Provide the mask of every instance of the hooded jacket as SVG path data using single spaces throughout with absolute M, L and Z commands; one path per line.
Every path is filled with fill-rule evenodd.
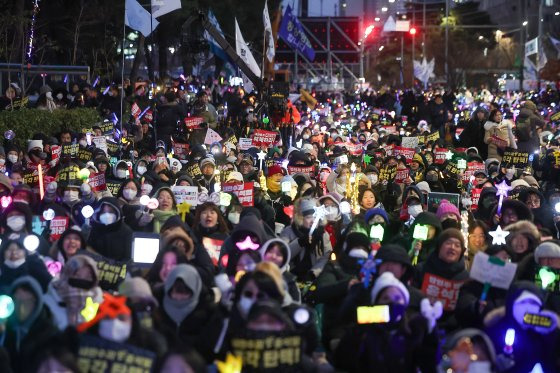
M 540 142 L 537 131 L 537 127 L 542 127 L 546 124 L 541 116 L 536 113 L 537 109 L 536 105 L 531 101 L 526 101 L 520 110 L 516 120 L 517 125 L 516 129 L 516 133 L 519 139 L 518 147 L 519 151 L 532 153 L 539 148 Z
M 99 254 L 112 259 L 120 261 L 128 261 L 131 257 L 132 235 L 134 231 L 123 221 L 123 215 L 116 198 L 112 197 L 105 197 L 99 201 L 92 219 L 92 225 L 91 232 L 88 239 L 88 244 L 93 250 Z M 102 224 L 99 220 L 100 213 L 104 205 L 110 205 L 116 212 L 117 218 L 114 223 L 107 225 Z
M 282 273 L 283 278 L 285 283 L 286 291 L 291 298 L 292 301 L 297 303 L 301 302 L 301 294 L 298 287 L 296 282 L 296 278 L 293 274 L 289 272 L 289 265 L 291 258 L 290 250 L 286 242 L 281 239 L 277 238 L 272 238 L 267 241 L 263 244 L 259 250 L 262 260 L 265 261 L 265 255 L 269 247 L 274 244 L 278 245 L 282 251 L 283 255 L 283 265 L 279 268 Z
M 487 111 L 483 107 L 479 106 L 474 112 L 468 122 L 464 130 L 459 137 L 459 143 L 461 147 L 469 148 L 470 147 L 476 147 L 480 151 L 480 155 L 485 159 L 487 158 L 487 147 L 484 141 L 484 125 L 488 116 Z M 484 118 L 479 122 L 477 114 L 480 112 L 484 113 Z
M 484 137 L 484 141 L 488 146 L 488 158 L 495 158 L 501 161 L 503 152 L 502 154 L 498 147 L 498 146 L 490 141 L 492 137 L 497 137 L 505 142 L 507 147 L 517 148 L 513 134 L 510 126 L 506 120 L 503 120 L 500 124 L 491 121 L 487 121 L 484 125 L 485 132 Z
M 18 279 L 25 276 L 29 276 L 39 283 L 43 291 L 46 291 L 48 284 L 53 279 L 40 257 L 36 253 L 31 254 L 25 249 L 25 262 L 16 268 L 10 268 L 5 263 L 4 255 L 7 248 L 11 241 L 12 240 L 7 240 L 2 246 L 0 252 L 0 291 L 6 291 L 8 287 Z M 18 245 L 23 246 L 21 242 Z
M 441 223 L 435 214 L 430 212 L 423 212 L 418 215 L 409 229 L 406 235 L 402 235 L 395 238 L 392 242 L 401 246 L 410 253 L 413 246 L 414 239 L 413 236 L 416 225 L 428 225 L 434 227 L 436 231 L 434 238 L 423 241 L 421 249 L 418 256 L 418 263 L 424 262 L 432 252 L 436 251 L 437 247 L 437 238 L 442 230 Z

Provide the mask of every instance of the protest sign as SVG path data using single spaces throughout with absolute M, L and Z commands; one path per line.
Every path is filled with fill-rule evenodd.
M 119 144 L 116 143 L 112 141 L 108 141 L 106 142 L 108 154 L 113 156 L 117 154 L 119 151 Z
M 239 146 L 240 150 L 247 150 L 253 147 L 253 140 L 250 138 L 240 138 L 239 141 Z
M 274 143 L 276 139 L 277 133 L 273 131 L 269 131 L 258 129 L 256 129 L 253 134 L 252 137 L 252 144 L 259 147 L 264 146 L 271 147 L 273 143 Z
M 296 368 L 300 365 L 303 346 L 301 336 L 294 331 L 286 332 L 270 332 L 254 331 L 246 329 L 241 332 L 239 336 L 233 336 L 231 340 L 231 348 L 234 355 L 243 359 L 243 372 L 264 372 L 271 370 L 278 372 L 284 372 L 301 371 Z
M 444 311 L 452 311 L 455 309 L 460 289 L 464 281 L 459 281 L 449 280 L 430 273 L 425 273 L 423 280 L 421 289 L 424 294 L 426 294 L 431 303 L 437 301 L 441 301 Z
M 217 132 L 210 128 L 208 128 L 206 134 L 204 142 L 204 144 L 210 145 L 220 141 L 222 140 L 222 138 Z
M 201 175 L 202 175 L 198 162 L 193 162 L 193 163 L 188 165 L 186 170 L 187 174 L 191 175 L 195 178 Z
M 78 154 L 79 148 L 79 144 L 66 144 L 62 146 L 61 154 L 60 152 L 61 157 L 68 157 L 75 158 Z
M 343 146 L 347 148 L 348 152 L 352 155 L 357 156 L 362 154 L 363 153 L 363 149 L 362 144 L 358 143 L 359 144 L 355 144 L 348 142 L 343 145 Z
M 396 172 L 394 180 L 396 184 L 397 183 L 402 184 L 408 178 L 409 174 L 409 170 L 407 169 L 397 169 Z
M 550 121 L 560 121 L 560 111 L 558 112 L 557 112 L 550 116 Z
M 94 136 L 91 138 L 93 143 L 97 149 L 100 149 L 104 151 L 106 155 L 108 155 L 107 140 L 104 136 Z
M 173 155 L 180 160 L 184 160 L 187 159 L 189 152 L 190 145 L 186 143 L 180 143 L 174 142 L 172 143 L 173 151 Z
M 187 129 L 195 130 L 196 129 L 201 129 L 200 124 L 204 122 L 204 119 L 201 117 L 186 117 L 184 120 L 185 126 L 186 124 Z
M 254 205 L 253 197 L 254 187 L 254 182 L 247 182 L 242 184 L 224 183 L 222 185 L 222 191 L 224 192 L 231 193 L 235 194 L 238 198 L 240 203 L 244 206 L 250 206 L 250 207 Z
M 181 204 L 181 203 L 185 202 L 192 206 L 198 205 L 198 187 L 194 186 L 176 186 L 178 185 L 172 187 L 172 191 L 173 191 L 177 204 Z
M 407 148 L 400 146 L 395 146 L 393 151 L 393 155 L 396 156 L 403 155 L 406 159 L 407 164 L 408 163 L 412 163 L 411 162 L 415 153 L 415 149 L 413 148 Z
M 442 200 L 446 200 L 452 204 L 456 205 L 459 209 L 459 194 L 451 193 L 430 192 L 427 199 L 428 211 L 431 212 L 436 213 L 438 207 Z
M 474 175 L 477 172 L 481 171 L 485 172 L 485 166 L 483 163 L 472 161 L 474 162 L 468 162 L 467 164 L 467 168 L 464 172 L 462 176 L 462 180 L 465 184 L 469 182 L 470 181 L 470 177 Z
M 202 239 L 202 243 L 212 261 L 215 266 L 218 266 L 221 250 L 221 245 L 222 247 L 224 241 L 223 240 L 215 239 L 207 237 L 203 237 Z
M 314 173 L 314 166 L 302 167 L 304 166 L 292 166 L 288 165 L 287 167 L 288 173 L 289 175 L 293 175 L 299 173 L 310 175 Z
M 447 172 L 450 176 L 455 178 L 459 176 L 460 171 L 456 163 L 449 160 L 445 165 L 444 172 Z
M 389 134 L 398 134 L 398 130 L 396 126 L 382 126 L 381 131 L 385 131 Z
M 51 146 L 51 160 L 56 162 L 58 164 L 60 156 L 60 154 L 62 150 L 60 146 L 58 145 L 55 145 Z
M 418 146 L 419 142 L 419 141 L 418 137 L 403 137 L 401 142 L 401 146 L 404 148 L 415 148 Z
M 440 139 L 440 135 L 439 131 L 437 131 L 428 135 L 426 135 L 425 141 L 428 142 L 432 142 L 436 141 Z
M 446 160 L 446 155 L 448 151 L 446 148 L 435 148 L 434 155 L 434 163 L 437 164 L 444 164 Z
M 484 284 L 488 283 L 493 287 L 504 289 L 508 289 L 515 275 L 517 268 L 517 264 L 513 263 L 506 263 L 495 257 L 491 257 L 483 252 L 479 252 L 474 256 L 474 260 L 470 270 L 470 278 Z
M 69 224 L 69 218 L 64 216 L 55 216 L 50 222 L 50 233 L 49 242 L 53 242 L 59 239 L 63 232 L 68 228 Z
M 528 165 L 529 161 L 529 153 L 525 152 L 518 151 L 510 148 L 506 148 L 502 157 L 502 164 L 507 165 L 512 165 L 518 168 L 524 169 Z
M 497 146 L 497 147 L 501 149 L 505 149 L 508 145 L 508 141 L 501 138 L 495 135 L 494 135 L 489 138 L 491 139 L 493 144 Z
M 140 373 L 150 373 L 153 369 L 156 356 L 154 352 L 136 347 L 128 344 L 114 342 L 110 340 L 87 334 L 80 334 L 77 361 L 80 372 L 89 373 L 131 372 Z
M 106 186 L 105 173 L 101 172 L 97 173 L 90 173 L 90 176 L 88 180 L 88 184 L 89 184 L 93 191 L 98 192 L 98 191 L 107 190 Z
M 470 195 L 471 201 L 471 210 L 476 210 L 478 209 L 478 205 L 482 188 L 472 188 L 471 191 L 471 197 Z
M 84 251 L 83 254 L 91 257 L 96 262 L 98 270 L 99 286 L 104 290 L 116 290 L 121 282 L 125 279 L 127 271 L 127 263 L 114 260 L 92 252 Z
M 234 145 L 237 145 L 238 141 L 237 137 L 235 135 L 231 135 L 229 138 L 224 141 L 224 143 L 227 143 L 228 142 Z
M 77 159 L 85 163 L 93 160 L 93 155 L 92 151 L 89 150 L 84 148 L 80 148 L 77 155 Z
M 121 187 L 121 183 L 119 182 L 110 182 L 106 181 L 106 190 L 110 191 L 113 196 L 117 196 L 119 188 Z
M 109 135 L 113 135 L 114 127 L 114 126 L 113 122 L 109 121 L 104 121 L 104 122 L 99 124 L 99 126 L 103 135 L 105 136 Z
M 80 170 L 77 165 L 71 165 L 66 167 L 59 170 L 56 176 L 56 181 L 62 185 L 66 185 L 69 183 L 75 184 L 78 188 L 81 185 L 81 181 L 78 176 Z
M 379 181 L 390 181 L 394 180 L 397 172 L 397 167 L 396 165 L 392 166 L 386 165 L 379 170 Z

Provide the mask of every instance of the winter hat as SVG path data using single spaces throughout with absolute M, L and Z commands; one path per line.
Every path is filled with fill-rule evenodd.
M 426 181 L 422 181 L 416 184 L 416 185 L 418 189 L 422 192 L 430 193 L 431 191 L 431 189 L 429 185 Z
M 388 287 L 395 287 L 401 292 L 405 299 L 408 306 L 410 297 L 407 288 L 390 272 L 385 272 L 380 276 L 378 277 L 371 291 L 371 303 L 375 304 L 379 295 L 381 291 Z
M 530 187 L 539 188 L 539 185 L 537 181 L 534 177 L 530 175 L 527 175 L 522 178 L 529 186 Z M 512 184 L 513 186 L 513 183 Z
M 517 179 L 513 181 L 512 180 L 511 185 L 512 189 L 514 189 L 517 187 L 524 187 L 529 188 L 530 186 L 527 181 L 526 181 L 522 179 Z
M 377 215 L 382 216 L 386 224 L 390 221 L 389 220 L 387 213 L 384 209 L 380 208 L 373 208 L 368 210 L 367 209 L 364 219 L 366 223 L 368 223 L 370 219 Z
M 306 216 L 314 214 L 316 205 L 316 200 L 314 199 L 302 199 L 299 206 L 301 215 Z
M 28 152 L 35 148 L 38 148 L 43 149 L 43 141 L 41 140 L 29 140 L 28 143 L 27 150 Z
M 274 176 L 272 175 L 280 174 L 284 175 L 283 169 L 278 165 L 272 165 L 272 166 L 268 168 L 267 175 L 269 177 Z
M 463 338 L 468 338 L 472 341 L 476 340 L 478 343 L 483 345 L 486 350 L 489 359 L 491 364 L 495 364 L 496 360 L 496 352 L 493 344 L 491 340 L 486 333 L 478 329 L 472 328 L 468 328 L 456 332 L 449 336 L 449 337 L 443 346 L 443 350 L 446 352 L 452 351 Z
M 538 245 L 534 253 L 534 258 L 536 263 L 539 264 L 539 259 L 544 258 L 560 258 L 560 246 L 557 242 L 550 240 L 552 241 L 546 241 Z
M 345 240 L 346 244 L 346 249 L 349 250 L 354 249 L 352 248 L 363 247 L 368 248 L 370 244 L 370 240 L 368 236 L 361 232 L 353 231 L 355 232 L 352 232 L 347 235 Z
M 127 298 L 147 300 L 154 305 L 158 305 L 157 301 L 153 295 L 150 287 L 146 280 L 140 277 L 132 277 L 124 280 L 120 285 L 118 290 L 119 294 L 127 297 Z
M 446 240 L 450 238 L 454 238 L 458 239 L 461 243 L 461 255 L 463 255 L 466 248 L 464 240 L 464 237 L 461 231 L 455 228 L 450 228 L 443 230 L 443 232 L 439 235 L 438 240 L 438 250 Z
M 424 162 L 421 155 L 417 153 L 415 153 L 413 157 L 412 162 L 416 162 L 420 164 L 422 166 L 424 166 Z
M 229 174 L 227 177 L 226 182 L 234 181 L 238 181 L 243 182 L 243 176 L 240 172 L 236 171 L 234 171 L 230 173 Z
M 447 200 L 445 200 L 445 199 L 441 201 L 436 213 L 437 219 L 442 220 L 443 215 L 450 213 L 454 214 L 457 218 L 458 222 L 459 220 L 460 222 L 461 218 L 458 208 Z
M 200 161 L 200 167 L 201 171 L 206 165 L 213 165 L 211 166 L 215 167 L 215 160 L 212 158 L 208 157 L 203 159 Z

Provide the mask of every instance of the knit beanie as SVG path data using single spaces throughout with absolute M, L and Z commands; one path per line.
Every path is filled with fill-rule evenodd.
M 436 213 L 437 219 L 442 220 L 443 215 L 450 213 L 454 214 L 457 218 L 458 222 L 459 220 L 460 222 L 461 218 L 458 208 L 455 205 L 444 199 L 444 200 L 441 201 Z
M 539 263 L 540 258 L 560 258 L 560 246 L 557 242 L 553 241 L 545 241 L 537 246 L 534 253 L 534 258 L 536 263 Z
M 300 203 L 300 214 L 304 216 L 311 215 L 315 212 L 315 208 L 317 204 L 315 199 L 302 199 Z
M 375 304 L 379 295 L 381 291 L 388 287 L 396 287 L 403 295 L 406 301 L 407 306 L 410 298 L 407 288 L 394 276 L 392 272 L 385 272 L 378 277 L 371 291 L 371 300 L 372 304 Z
M 454 238 L 458 239 L 461 243 L 461 255 L 463 255 L 466 249 L 465 243 L 464 241 L 464 237 L 461 231 L 455 228 L 450 228 L 446 229 L 439 235 L 438 240 L 438 250 L 440 249 L 442 245 L 446 240 L 450 238 Z

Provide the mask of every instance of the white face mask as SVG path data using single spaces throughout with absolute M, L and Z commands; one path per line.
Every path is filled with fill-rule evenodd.
M 539 298 L 531 292 L 524 290 L 516 299 L 513 304 L 512 310 L 513 316 L 517 323 L 521 326 L 526 326 L 523 320 L 526 313 L 536 314 L 540 313 L 540 309 L 542 304 Z
M 79 198 L 79 193 L 78 191 L 74 191 L 70 190 L 72 191 L 64 191 L 64 196 L 63 198 L 64 202 L 74 202 L 78 200 Z
M 4 165 L 6 161 L 6 160 L 2 158 L 1 160 L 0 158 L 0 165 Z
M 506 179 L 507 177 L 510 181 L 514 176 L 516 171 L 515 169 L 507 169 L 506 172 Z
M 325 216 L 328 221 L 336 221 L 339 213 L 339 209 L 334 206 L 329 206 L 325 208 L 326 212 L 326 214 Z
M 15 269 L 19 267 L 23 264 L 25 263 L 25 258 L 20 259 L 15 261 L 8 260 L 8 259 L 4 261 L 4 264 L 8 267 L 12 269 Z
M 308 134 L 304 134 L 303 136 L 302 134 L 302 138 L 306 140 L 309 139 L 310 136 Z
M 103 213 L 99 215 L 99 222 L 104 225 L 109 225 L 114 223 L 115 221 L 116 223 L 117 218 L 116 214 L 107 212 L 108 213 Z
M 138 166 L 137 168 L 137 172 L 139 175 L 143 175 L 147 170 L 147 168 L 143 166 Z
M 24 227 L 26 221 L 24 216 L 12 216 L 8 218 L 7 219 L 7 225 L 12 231 L 17 232 L 21 231 Z
M 58 93 L 56 96 L 56 97 L 58 100 L 62 100 L 63 96 L 63 94 L 62 93 Z
M 127 170 L 123 170 L 121 169 L 122 170 L 117 170 L 117 178 L 122 179 L 123 179 L 127 178 L 128 172 Z
M 360 248 L 354 248 L 349 251 L 348 256 L 353 258 L 362 259 L 367 259 L 368 257 L 368 253 L 364 250 Z
M 87 141 L 85 140 L 81 140 L 80 139 L 79 144 L 81 147 L 86 147 L 87 145 Z
M 130 201 L 131 200 L 135 198 L 137 194 L 137 191 L 129 188 L 125 188 L 124 190 L 123 188 L 123 196 L 125 199 Z
M 228 215 L 228 219 L 232 224 L 236 225 L 239 223 L 240 219 L 240 213 L 238 212 L 230 212 Z
M 99 322 L 99 334 L 101 337 L 114 342 L 121 343 L 127 340 L 130 336 L 132 326 L 130 322 L 125 322 L 117 318 L 113 319 L 104 319 Z
M 368 174 L 368 177 L 372 185 L 375 185 L 377 183 L 378 179 L 378 175 L 374 174 L 370 174 L 369 176 Z
M 407 210 L 409 215 L 415 218 L 420 214 L 423 210 L 421 205 L 411 205 L 413 206 L 408 206 L 408 208 Z
M 249 297 L 242 296 L 238 303 L 237 307 L 240 312 L 242 317 L 246 319 L 248 315 L 250 310 L 254 303 L 254 300 L 251 298 L 247 298 Z
M 16 155 L 10 154 L 12 155 L 8 155 L 8 160 L 12 163 L 17 163 L 18 159 L 18 156 Z

